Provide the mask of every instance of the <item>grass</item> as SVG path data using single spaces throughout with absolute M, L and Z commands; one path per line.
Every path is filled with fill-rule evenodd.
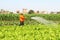
M 54 27 L 56 28 L 48 26 L 39 24 L 37 25 L 24 25 L 23 27 L 19 26 L 11 26 L 13 25 L 7 26 L 0 26 L 0 40 L 60 40 L 60 29 L 60 25 L 58 25 L 59 27 Z

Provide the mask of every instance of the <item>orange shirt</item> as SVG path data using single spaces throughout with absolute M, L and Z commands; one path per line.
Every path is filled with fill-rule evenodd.
M 20 15 L 20 20 L 22 23 L 25 19 L 23 15 Z

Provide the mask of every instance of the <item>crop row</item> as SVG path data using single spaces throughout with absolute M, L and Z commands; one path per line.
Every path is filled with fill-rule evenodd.
M 32 16 L 37 16 L 42 17 L 48 20 L 59 21 L 60 21 L 60 14 L 24 14 L 27 21 L 28 19 L 29 21 Z M 0 14 L 0 20 L 13 21 L 11 20 L 15 21 L 13 20 L 19 20 L 19 14 Z

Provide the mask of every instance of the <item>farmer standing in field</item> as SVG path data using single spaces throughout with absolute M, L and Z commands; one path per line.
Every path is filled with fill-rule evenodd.
M 25 18 L 22 12 L 19 16 L 20 22 L 20 26 L 25 24 L 24 23 Z

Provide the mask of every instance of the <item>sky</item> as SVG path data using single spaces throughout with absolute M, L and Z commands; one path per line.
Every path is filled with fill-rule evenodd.
M 9 10 L 10 11 L 14 11 L 18 10 L 22 11 L 23 8 L 25 8 L 29 10 L 31 9 L 37 11 L 35 10 L 44 11 L 60 11 L 60 0 L 0 0 L 0 9 Z

